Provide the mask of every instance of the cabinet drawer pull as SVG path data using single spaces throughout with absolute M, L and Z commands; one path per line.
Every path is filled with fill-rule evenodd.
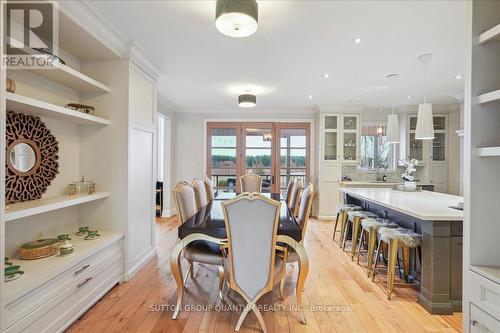
M 84 266 L 80 269 L 74 272 L 74 274 L 75 276 L 79 274 L 85 270 L 89 267 L 91 266 L 87 264 L 87 265 Z
M 84 281 L 77 285 L 77 289 L 82 287 L 83 286 L 91 280 L 92 280 L 92 277 L 89 277 L 84 280 Z

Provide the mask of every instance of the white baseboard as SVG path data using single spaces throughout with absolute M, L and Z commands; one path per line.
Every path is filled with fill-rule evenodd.
M 333 216 L 318 216 L 317 218 L 320 220 L 324 220 L 331 221 L 335 220 L 335 217 Z
M 163 209 L 161 216 L 162 217 L 171 217 L 173 215 L 171 209 Z
M 151 249 L 147 251 L 141 260 L 140 260 L 126 272 L 125 276 L 125 280 L 128 281 L 134 277 L 136 273 L 146 265 L 153 257 L 157 255 L 157 251 L 156 248 L 151 248 Z

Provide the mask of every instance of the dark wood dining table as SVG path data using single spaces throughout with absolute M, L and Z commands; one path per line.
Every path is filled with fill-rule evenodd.
M 236 197 L 237 193 L 228 193 L 222 192 L 217 195 L 215 199 L 206 206 L 202 208 L 194 215 L 181 224 L 178 228 L 178 241 L 174 247 L 171 254 L 170 261 L 171 270 L 176 282 L 178 291 L 177 304 L 172 318 L 176 319 L 181 307 L 184 290 L 184 281 L 181 266 L 182 250 L 192 242 L 202 240 L 214 243 L 219 245 L 227 242 L 226 231 L 222 206 L 222 202 Z M 299 259 L 299 273 L 296 288 L 297 303 L 299 310 L 302 306 L 302 292 L 305 280 L 308 274 L 309 264 L 308 258 L 303 243 L 303 233 L 295 217 L 289 208 L 286 202 L 282 200 L 279 193 L 262 193 L 274 200 L 281 201 L 280 216 L 277 232 L 277 241 L 288 246 L 297 252 Z M 305 317 L 302 312 L 302 321 L 305 325 Z

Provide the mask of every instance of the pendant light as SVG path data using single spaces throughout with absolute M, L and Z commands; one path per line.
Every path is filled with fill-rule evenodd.
M 434 129 L 432 109 L 432 104 L 427 102 L 427 78 L 428 64 L 433 54 L 425 54 L 418 57 L 424 69 L 424 104 L 419 104 L 418 109 L 417 122 L 416 126 L 415 139 L 424 140 L 429 140 L 434 139 Z
M 256 0 L 217 0 L 216 5 L 216 19 L 215 24 L 217 29 L 223 34 L 232 37 L 246 37 L 251 35 L 256 32 L 258 25 L 258 5 Z
M 255 107 L 256 105 L 256 96 L 251 94 L 244 94 L 238 96 L 238 104 L 239 106 L 244 108 Z
M 395 86 L 394 81 L 398 78 L 398 74 L 391 74 L 386 77 L 390 80 L 391 98 L 391 112 L 388 116 L 386 135 L 386 143 L 393 143 L 395 144 L 400 142 L 399 121 L 398 115 L 394 111 L 394 92 Z

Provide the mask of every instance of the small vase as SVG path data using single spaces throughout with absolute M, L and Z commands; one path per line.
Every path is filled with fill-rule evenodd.
M 407 190 L 416 190 L 417 186 L 416 182 L 414 181 L 405 181 L 404 184 L 404 188 Z
M 6 84 L 6 88 L 7 92 L 14 93 L 15 93 L 16 89 L 16 86 L 15 81 L 9 78 L 7 78 Z

